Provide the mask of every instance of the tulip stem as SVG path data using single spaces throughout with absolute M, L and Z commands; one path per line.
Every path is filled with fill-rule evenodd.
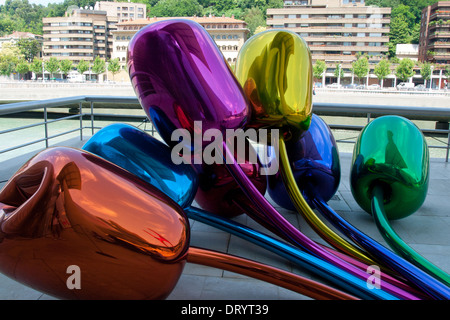
M 372 201 L 372 214 L 379 230 L 385 240 L 393 250 L 410 262 L 441 281 L 443 281 L 448 287 L 450 284 L 450 276 L 445 272 L 424 258 L 420 255 L 404 242 L 391 226 L 387 218 L 384 208 L 384 192 L 382 187 L 378 185 L 375 185 L 372 192 L 373 196 Z
M 336 248 L 362 261 L 371 265 L 375 263 L 364 251 L 342 238 L 321 221 L 305 200 L 297 184 L 290 165 L 286 147 L 283 137 L 280 135 L 279 144 L 280 170 L 283 181 L 290 198 L 295 207 L 308 223 L 323 239 Z
M 378 261 L 382 262 L 393 271 L 407 279 L 417 287 L 427 294 L 428 296 L 440 298 L 448 295 L 450 291 L 433 277 L 405 259 L 400 257 L 354 227 L 330 208 L 325 202 L 318 200 L 314 200 L 314 203 L 322 214 L 336 227 L 343 231 L 345 234 L 363 247 L 375 257 Z
M 241 274 L 279 286 L 315 299 L 326 300 L 359 300 L 356 297 L 309 279 L 286 271 L 281 269 L 270 266 L 251 260 L 211 250 L 194 247 L 190 247 L 188 253 L 187 258 L 187 262 L 208 266 L 225 270 Z

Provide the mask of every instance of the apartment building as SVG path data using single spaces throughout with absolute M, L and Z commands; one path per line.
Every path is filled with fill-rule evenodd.
M 64 17 L 55 17 L 43 18 L 43 35 L 44 39 L 43 46 L 43 59 L 47 60 L 53 57 L 60 59 L 68 59 L 77 64 L 80 60 L 93 61 L 97 55 L 106 60 L 110 59 L 112 51 L 113 45 L 112 31 L 116 29 L 117 17 L 113 16 L 108 16 L 106 11 L 99 11 L 92 8 L 78 8 L 73 6 L 69 7 Z
M 423 62 L 427 61 L 438 64 L 450 64 L 450 1 L 440 1 L 423 9 L 422 14 L 419 47 L 419 60 Z
M 271 28 L 281 28 L 296 32 L 305 40 L 311 51 L 313 63 L 317 60 L 325 61 L 328 66 L 341 65 L 345 72 L 350 72 L 351 65 L 359 53 L 367 55 L 372 68 L 388 53 L 389 29 L 391 8 L 382 8 L 366 6 L 363 0 L 311 0 L 289 1 L 285 0 L 283 8 L 273 8 L 267 10 L 267 25 Z
M 146 4 L 140 3 L 128 2 L 106 1 L 99 1 L 95 3 L 94 10 L 102 11 L 106 11 L 108 16 L 112 16 L 117 17 L 118 22 L 123 22 L 131 20 L 142 19 L 146 19 Z
M 211 15 L 212 16 L 194 17 L 156 17 L 131 21 L 121 22 L 117 24 L 117 30 L 112 32 L 114 36 L 112 58 L 119 58 L 120 62 L 125 66 L 128 43 L 137 31 L 151 23 L 169 19 L 186 19 L 195 21 L 204 27 L 214 40 L 229 64 L 234 64 L 236 60 L 239 51 L 248 37 L 249 31 L 245 21 L 236 19 L 233 17 L 226 17 L 224 16 L 218 17 Z

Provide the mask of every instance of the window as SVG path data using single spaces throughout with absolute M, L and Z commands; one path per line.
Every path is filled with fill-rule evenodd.
M 222 39 L 226 39 L 226 35 L 222 35 Z
M 228 39 L 232 39 L 232 35 L 228 35 Z

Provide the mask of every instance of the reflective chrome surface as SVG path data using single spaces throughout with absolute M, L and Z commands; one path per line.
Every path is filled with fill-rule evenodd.
M 299 135 L 309 127 L 312 109 L 312 71 L 311 54 L 305 41 L 296 33 L 284 30 L 269 30 L 255 35 L 245 42 L 239 53 L 236 64 L 236 75 L 250 103 L 252 110 L 251 120 L 247 127 L 276 127 L 282 129 L 282 134 L 286 141 L 292 139 L 296 141 Z
M 309 206 L 314 208 L 313 199 L 320 199 L 327 203 L 336 192 L 339 186 L 341 176 L 338 149 L 334 138 L 327 124 L 318 116 L 313 113 L 310 127 L 298 141 L 293 141 L 287 144 L 287 153 L 296 182 Z M 268 194 L 276 203 L 284 208 L 294 211 L 296 210 L 286 189 L 280 171 L 276 174 L 267 176 L 268 182 Z M 271 152 L 270 161 L 277 161 Z
M 352 194 L 359 205 L 367 212 L 371 212 L 372 189 L 376 184 L 384 189 L 384 206 L 386 214 L 389 219 L 399 219 L 414 213 L 424 202 L 428 188 L 429 174 L 429 154 L 426 141 L 422 133 L 412 122 L 405 118 L 397 116 L 384 116 L 376 119 L 369 123 L 360 134 L 354 148 L 350 180 Z
M 200 24 L 186 19 L 171 19 L 150 24 L 137 32 L 130 42 L 128 48 L 128 68 L 131 81 L 141 105 L 167 144 L 171 145 L 171 135 L 173 130 L 177 128 L 187 129 L 192 136 L 194 129 L 194 121 L 201 121 L 202 131 L 194 133 L 200 134 L 209 129 L 219 129 L 225 136 L 225 130 L 243 127 L 247 120 L 250 111 L 241 87 L 217 46 L 208 33 Z M 202 146 L 211 143 L 207 140 Z
M 177 282 L 185 264 L 190 232 L 187 218 L 179 206 L 159 190 L 117 166 L 85 151 L 62 147 L 48 149 L 38 154 L 24 165 L 8 182 L 0 194 L 0 208 L 6 213 L 0 224 L 0 271 L 16 280 L 41 291 L 60 298 L 73 299 L 163 299 L 170 293 Z M 73 265 L 80 267 L 81 289 L 69 289 L 66 282 L 70 275 L 66 270 Z

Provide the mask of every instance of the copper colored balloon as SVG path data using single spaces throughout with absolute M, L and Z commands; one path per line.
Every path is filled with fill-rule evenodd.
M 135 34 L 128 47 L 128 68 L 131 81 L 136 94 L 143 108 L 167 144 L 172 146 L 171 136 L 174 129 L 180 128 L 187 129 L 190 134 L 201 134 L 210 129 L 219 129 L 225 137 L 226 129 L 234 129 L 243 127 L 249 116 L 249 108 L 241 87 L 217 46 L 208 33 L 199 23 L 185 19 L 171 19 L 150 24 Z M 202 129 L 195 132 L 195 121 L 201 121 Z M 210 141 L 202 141 L 200 148 L 205 147 Z
M 163 299 L 171 292 L 177 282 L 185 264 L 190 232 L 188 221 L 180 207 L 158 189 L 143 182 L 124 170 L 89 153 L 69 148 L 53 148 L 40 153 L 24 165 L 9 181 L 0 194 L 0 271 L 19 282 L 56 297 L 67 299 Z M 71 275 L 68 270 L 72 266 L 79 266 L 81 289 L 69 289 L 66 282 Z

